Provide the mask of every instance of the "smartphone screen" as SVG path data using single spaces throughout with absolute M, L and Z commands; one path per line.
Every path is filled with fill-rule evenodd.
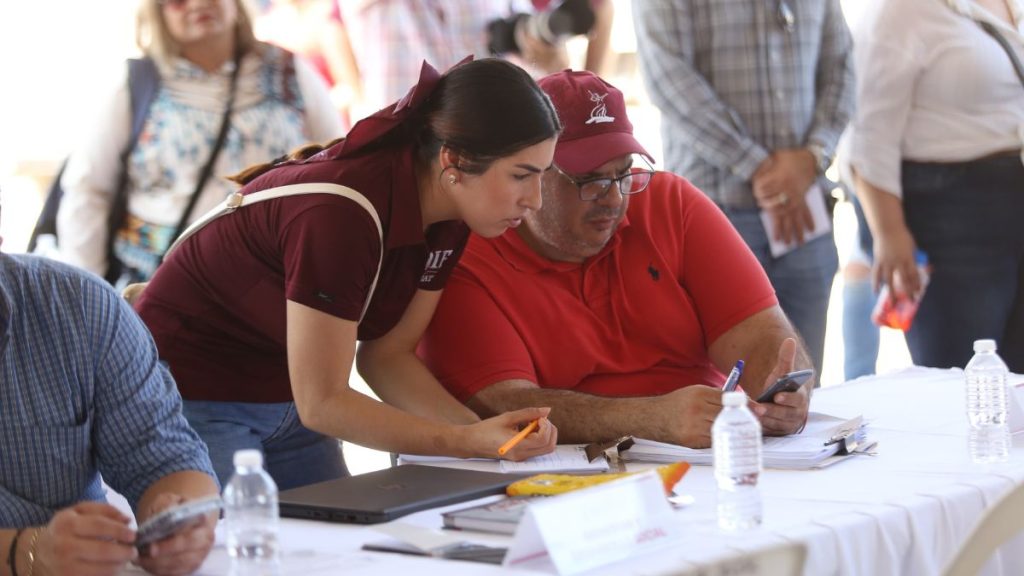
M 814 375 L 814 369 L 806 369 L 791 372 L 784 375 L 777 380 L 757 398 L 757 402 L 761 403 L 773 401 L 775 395 L 780 392 L 793 392 L 797 390 Z

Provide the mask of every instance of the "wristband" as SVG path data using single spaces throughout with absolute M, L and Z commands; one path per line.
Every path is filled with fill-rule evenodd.
M 17 544 L 20 536 L 24 530 L 24 528 L 18 528 L 11 542 L 8 554 L 7 563 L 10 570 L 11 576 L 18 576 L 16 568 L 16 560 Z
M 33 576 L 36 544 L 41 530 L 40 528 L 36 528 L 30 541 L 27 554 L 28 558 L 28 569 L 27 576 Z

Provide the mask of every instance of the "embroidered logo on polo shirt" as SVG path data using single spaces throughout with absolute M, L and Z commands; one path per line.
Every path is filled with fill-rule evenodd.
M 443 267 L 448 258 L 454 253 L 453 249 L 442 250 L 434 251 L 428 254 L 424 272 L 419 282 L 424 283 L 432 281 L 436 275 Z
M 653 266 L 653 264 L 650 264 L 647 270 L 650 275 L 654 281 L 660 281 L 660 273 L 658 269 Z
M 587 124 L 614 122 L 615 118 L 607 115 L 607 107 L 603 100 L 609 95 L 607 93 L 600 95 L 592 91 L 588 90 L 590 100 L 596 104 L 590 113 L 590 118 L 584 123 Z

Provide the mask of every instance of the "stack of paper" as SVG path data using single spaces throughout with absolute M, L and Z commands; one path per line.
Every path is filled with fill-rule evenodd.
M 841 439 L 846 437 L 857 440 L 856 446 L 852 440 L 848 445 L 850 451 L 861 451 L 870 446 L 864 439 L 865 432 L 861 416 L 850 420 L 810 412 L 807 424 L 801 434 L 782 437 L 768 437 L 764 439 L 762 454 L 765 467 L 772 468 L 804 469 L 815 467 L 847 446 Z M 643 439 L 635 439 L 635 445 L 622 453 L 623 460 L 658 463 L 684 461 L 697 465 L 711 465 L 713 460 L 712 449 L 695 449 Z

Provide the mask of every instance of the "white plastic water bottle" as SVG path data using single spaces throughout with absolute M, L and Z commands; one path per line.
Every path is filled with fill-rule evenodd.
M 762 431 L 760 423 L 747 407 L 748 398 L 744 392 L 727 392 L 723 394 L 723 408 L 714 422 L 712 429 L 712 440 L 714 471 L 718 490 L 718 520 L 720 528 L 731 531 L 746 530 L 760 525 L 762 520 L 761 496 L 757 484 L 762 468 Z
M 277 544 L 279 517 L 277 485 L 263 467 L 263 457 L 259 450 L 239 450 L 234 454 L 233 461 L 235 468 L 234 474 L 224 489 L 225 518 L 228 552 L 231 559 L 231 576 L 277 576 L 280 572 Z
M 981 339 L 974 342 L 975 355 L 965 367 L 967 416 L 970 425 L 969 436 L 969 450 L 973 461 L 979 463 L 1003 462 L 1008 460 L 1010 441 L 1009 427 L 1007 422 L 1008 390 L 1007 386 L 1008 368 L 996 352 L 996 342 L 990 339 Z

